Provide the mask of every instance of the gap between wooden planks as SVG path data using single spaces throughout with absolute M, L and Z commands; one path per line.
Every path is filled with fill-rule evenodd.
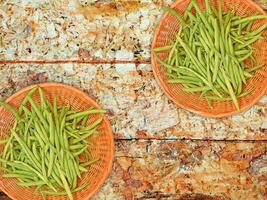
M 124 60 L 0 60 L 0 64 L 38 64 L 52 64 L 69 63 L 88 64 L 125 64 L 129 63 L 136 64 L 149 64 L 151 63 L 150 60 L 138 61 L 132 60 L 134 61 Z

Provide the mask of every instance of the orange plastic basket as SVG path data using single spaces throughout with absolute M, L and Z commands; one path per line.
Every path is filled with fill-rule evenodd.
M 234 105 L 231 101 L 212 101 L 210 106 L 207 101 L 199 98 L 201 94 L 192 94 L 182 90 L 183 86 L 180 84 L 170 84 L 166 81 L 168 78 L 165 72 L 165 67 L 161 66 L 155 59 L 152 52 L 151 57 L 152 67 L 154 75 L 158 83 L 168 97 L 181 107 L 190 111 L 204 116 L 217 117 L 229 116 L 238 113 L 238 112 Z M 255 77 L 249 79 L 247 84 L 243 89 L 248 90 L 255 86 L 255 90 L 251 94 L 239 99 L 240 112 L 249 108 L 265 94 L 267 87 L 267 29 L 263 33 L 264 38 L 254 44 L 254 54 L 258 64 L 265 64 L 262 68 L 256 71 Z M 158 47 L 164 46 L 169 44 L 168 38 L 173 36 L 179 28 L 179 21 L 172 15 L 168 13 L 165 13 L 160 22 L 156 30 L 152 45 L 152 49 Z M 236 12 L 236 15 L 249 16 L 255 13 L 265 14 L 265 12 L 258 6 L 250 0 L 222 0 L 224 11 L 230 10 Z M 190 1 L 188 0 L 179 0 L 170 7 L 174 8 L 181 16 L 184 13 Z M 267 20 L 258 20 L 253 24 L 253 29 L 255 29 L 267 22 Z M 209 2 L 216 7 L 218 7 L 219 0 L 210 0 Z M 160 59 L 164 59 L 168 56 L 168 52 L 159 54 Z M 199 5 L 203 9 L 205 8 L 204 4 L 204 0 L 198 0 Z
M 107 118 L 105 116 L 103 122 L 99 128 L 101 134 L 91 137 L 90 140 L 93 144 L 90 148 L 93 157 L 101 158 L 98 161 L 91 165 L 89 171 L 83 174 L 82 178 L 79 180 L 78 184 L 89 183 L 89 185 L 81 191 L 74 193 L 74 199 L 81 200 L 88 200 L 99 188 L 101 186 L 111 170 L 114 156 L 114 145 L 113 136 L 110 124 Z M 68 104 L 74 109 L 87 109 L 90 105 L 96 108 L 100 108 L 94 101 L 81 91 L 73 87 L 56 83 L 45 83 L 39 85 L 43 90 L 46 97 L 52 102 L 54 96 L 58 96 L 57 100 L 59 105 Z M 36 193 L 34 187 L 30 188 L 22 187 L 16 184 L 17 179 L 7 178 L 3 178 L 1 172 L 0 177 L 0 189 L 13 199 L 20 200 L 41 200 L 42 198 L 41 193 Z M 1 139 L 5 135 L 12 126 L 14 122 L 14 117 L 9 111 L 1 107 L 0 112 L 0 127 Z M 17 108 L 27 93 L 32 88 L 37 86 L 35 85 L 24 88 L 7 99 L 6 102 Z M 59 200 L 68 199 L 68 196 L 47 196 L 47 199 L 54 200 Z M 37 93 L 33 96 L 34 102 L 40 102 L 39 95 Z M 0 151 L 3 150 L 4 145 L 0 145 Z M 98 116 L 94 115 L 92 119 Z

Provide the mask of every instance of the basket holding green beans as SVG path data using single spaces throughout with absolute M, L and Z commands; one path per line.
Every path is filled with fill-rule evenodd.
M 233 11 L 223 12 L 221 0 L 219 0 L 218 9 L 211 5 L 208 0 L 205 0 L 205 8 L 203 11 L 195 0 L 191 0 L 183 16 L 179 15 L 174 9 L 167 7 L 163 7 L 163 10 L 173 15 L 179 20 L 180 26 L 172 38 L 167 38 L 169 45 L 157 47 L 152 50 L 155 58 L 159 64 L 165 67 L 169 84 L 182 84 L 184 91 L 192 93 L 200 93 L 200 97 L 206 99 L 209 103 L 214 100 L 219 101 L 226 101 L 231 100 L 238 111 L 239 107 L 238 99 L 251 93 L 254 89 L 244 90 L 244 87 L 247 83 L 247 79 L 254 77 L 256 70 L 264 65 L 257 63 L 253 53 L 253 44 L 263 38 L 262 33 L 267 27 L 266 23 L 256 29 L 252 27 L 255 20 L 263 19 L 267 19 L 267 15 L 238 16 Z M 167 57 L 160 59 L 167 53 Z
M 4 102 L 0 102 L 0 105 L 9 110 L 15 117 L 15 122 L 4 140 L 0 141 L 4 146 L 0 157 L 1 169 L 4 173 L 3 178 L 17 178 L 17 184 L 21 186 L 28 187 L 35 186 L 37 191 L 41 192 L 44 198 L 47 195 L 68 195 L 69 199 L 73 199 L 73 193 L 83 189 L 87 184 L 78 185 L 78 180 L 84 172 L 88 171 L 91 164 L 98 161 L 98 158 L 91 154 L 88 147 L 93 144 L 90 141 L 90 136 L 99 134 L 99 126 L 102 122 L 103 118 L 101 116 L 105 111 L 91 107 L 84 111 L 79 111 L 71 109 L 69 105 L 58 105 L 56 96 L 52 102 L 48 101 L 40 87 L 34 87 L 26 96 L 17 110 L 10 105 Z M 36 92 L 40 98 L 40 103 L 38 104 L 33 100 L 32 96 Z M 93 114 L 99 114 L 98 118 L 92 117 Z

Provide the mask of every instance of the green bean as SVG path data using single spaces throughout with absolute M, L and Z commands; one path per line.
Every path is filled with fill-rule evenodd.
M 63 131 L 65 126 L 66 120 L 66 116 L 64 116 L 61 121 L 60 124 L 60 129 L 59 134 L 62 135 L 63 135 Z
M 41 160 L 41 159 L 38 154 L 37 151 L 36 144 L 35 141 L 32 145 L 32 150 L 33 154 L 36 158 L 37 160 Z
M 247 69 L 244 70 L 247 72 L 252 72 L 264 66 L 265 65 L 258 65 L 256 66 L 247 68 Z
M 52 177 L 56 182 L 59 186 L 62 186 L 62 183 L 60 179 L 54 169 L 51 174 Z
M 224 44 L 224 38 L 223 40 L 224 34 L 222 31 L 220 34 L 220 39 L 219 37 L 220 42 L 219 43 L 220 47 L 221 57 L 223 57 L 223 59 L 226 53 L 225 50 L 226 52 Z
M 60 166 L 64 166 L 64 154 L 63 145 L 62 147 L 59 151 L 58 159 Z
M 166 46 L 155 48 L 152 49 L 153 52 L 159 52 L 168 50 L 172 49 L 173 45 L 166 45 Z
M 82 121 L 81 124 L 81 126 L 85 126 L 88 120 L 88 116 L 85 116 Z
M 220 87 L 221 87 L 224 92 L 228 92 L 227 86 L 226 88 L 224 81 L 223 83 L 223 79 L 222 81 L 219 77 L 216 81 Z
M 248 49 L 243 49 L 241 50 L 235 51 L 235 55 L 238 56 L 240 56 L 246 54 L 246 55 L 250 53 L 252 51 Z
M 3 177 L 6 178 L 30 178 L 28 179 L 34 178 L 32 176 L 22 175 L 24 174 L 19 174 L 13 173 L 15 174 L 3 174 Z
M 77 156 L 83 153 L 88 147 L 87 145 L 85 146 L 81 149 L 78 151 L 73 153 L 74 156 Z
M 187 84 L 196 85 L 197 87 L 198 83 L 193 81 L 188 80 L 174 79 L 170 79 L 172 80 L 168 80 L 167 83 L 172 83 L 170 84 L 177 83 L 184 84 L 189 85 Z
M 48 128 L 48 124 L 44 117 L 43 116 L 41 112 L 38 108 L 37 106 L 31 98 L 32 97 L 28 97 L 28 100 L 32 107 L 32 108 L 37 115 L 38 117 L 44 125 L 47 129 Z
M 82 144 L 74 144 L 76 145 L 71 145 L 70 148 L 70 150 L 82 149 L 81 148 L 85 146 Z
M 20 121 L 20 117 L 16 110 L 10 105 L 8 103 L 4 102 L 1 102 L 0 100 L 0 106 L 2 106 L 12 113 L 18 121 Z
M 36 170 L 27 164 L 22 162 L 17 161 L 13 161 L 19 164 L 23 165 L 33 172 L 44 181 L 45 181 L 47 185 L 51 187 L 51 189 L 52 189 L 56 192 L 58 191 L 52 186 L 51 185 L 51 184 L 47 182 L 47 179 L 43 176 Z
M 234 91 L 238 91 L 237 90 L 238 87 L 236 78 L 234 74 L 234 69 L 233 69 L 234 67 L 232 62 L 229 58 L 228 65 L 228 73 L 230 80 L 229 80 L 232 84 Z M 228 56 L 227 57 L 228 59 Z
M 93 122 L 88 126 L 84 128 L 80 129 L 81 130 L 78 132 L 82 133 L 80 132 L 91 130 L 95 128 L 100 124 L 101 124 L 101 123 L 103 120 L 103 118 L 100 118 L 98 119 Z
M 249 36 L 255 36 L 259 34 L 261 34 L 261 32 L 267 28 L 267 24 L 265 22 L 265 24 L 261 26 L 261 27 L 256 30 L 255 30 L 252 32 L 248 33 Z
M 60 122 L 64 121 L 63 118 L 66 117 L 66 114 L 69 109 L 67 108 L 69 107 L 63 106 L 60 113 L 59 118 L 59 123 L 61 126 Z
M 13 135 L 11 135 L 8 139 L 3 151 L 3 156 L 1 156 L 5 159 L 7 159 L 6 156 L 11 142 L 13 138 Z
M 237 50 L 240 50 L 252 44 L 258 40 L 259 40 L 261 36 L 259 35 L 258 35 L 253 38 L 247 41 L 243 44 L 241 44 L 237 46 Z
M 60 174 L 60 177 L 63 184 L 66 192 L 70 200 L 73 200 L 73 196 L 70 189 L 68 184 L 66 180 L 62 170 L 61 170 L 59 165 L 56 163 L 56 166 Z
M 206 60 L 207 66 L 207 70 L 206 68 L 207 74 L 207 80 L 210 86 L 212 86 L 212 79 L 210 69 L 210 64 L 211 66 L 210 60 L 207 56 L 206 58 L 207 62 Z
M 207 43 L 211 45 L 211 47 L 215 48 L 214 45 L 213 41 L 210 34 L 208 33 L 206 29 L 203 28 L 203 26 L 200 26 L 200 31 L 202 29 L 203 32 L 209 43 Z
M 95 133 L 95 129 L 91 129 L 93 130 L 89 130 L 88 133 L 87 133 L 83 135 L 79 138 L 71 140 L 71 144 L 75 144 L 89 137 L 93 134 Z
M 43 93 L 42 89 L 39 87 L 38 86 L 39 97 L 40 95 L 41 106 L 42 110 L 45 110 L 47 107 L 46 100 Z
M 73 156 L 74 155 L 70 154 L 71 156 L 70 157 L 73 161 L 73 163 L 75 163 L 73 166 L 76 172 L 76 175 L 80 178 L 81 178 L 81 174 L 78 168 L 77 162 Z
M 81 137 L 73 132 L 73 130 L 69 131 L 71 130 L 66 130 L 66 133 L 70 136 L 77 139 L 77 138 L 81 138 Z
M 216 55 L 218 54 L 215 54 L 214 69 L 212 80 L 213 84 L 215 82 L 217 78 L 218 72 L 220 65 L 220 61 L 218 56 Z
M 200 48 L 198 48 L 197 53 L 197 57 L 200 63 L 204 66 L 205 66 L 204 60 L 202 59 L 204 59 Z
M 21 186 L 27 187 L 34 186 L 43 185 L 46 183 L 43 181 L 32 181 L 30 182 L 26 182 L 24 183 L 20 182 L 16 183 Z
M 210 87 L 208 86 L 204 86 L 206 87 L 197 87 L 193 88 L 183 89 L 184 91 L 189 92 L 200 92 L 210 90 Z
M 211 34 L 213 34 L 213 32 L 212 28 L 203 14 L 201 10 L 195 0 L 192 0 L 192 4 L 194 8 L 195 8 L 197 13 L 198 13 L 198 15 L 201 19 L 202 21 L 205 25 Z
M 101 113 L 105 113 L 105 112 L 104 110 L 96 109 L 95 110 L 91 110 L 85 111 L 78 113 L 70 115 L 66 117 L 66 121 L 69 121 L 79 117 L 88 115 L 93 114 Z
M 177 11 L 169 7 L 162 7 L 163 11 L 168 12 L 173 15 L 178 19 L 182 26 L 185 26 L 185 22 L 183 18 L 177 13 Z
M 245 23 L 249 21 L 252 21 L 260 19 L 267 19 L 267 16 L 263 15 L 255 15 L 257 16 L 253 15 L 255 16 L 251 16 L 243 18 L 239 20 L 234 21 L 232 24 L 232 26 L 235 26 L 240 24 Z
M 241 62 L 245 60 L 251 56 L 253 52 L 252 51 L 251 49 L 249 52 L 250 53 L 248 53 L 242 57 L 238 58 L 238 61 Z
M 64 148 L 67 150 L 69 150 L 69 144 L 67 136 L 66 131 L 63 131 L 63 138 Z
M 242 91 L 242 79 L 239 73 L 239 66 L 237 65 L 233 62 L 233 64 L 232 62 L 234 76 L 236 80 L 237 84 L 237 94 L 239 95 Z
M 211 100 L 222 101 L 228 101 L 232 100 L 231 97 L 226 97 L 220 98 L 212 96 L 207 96 L 207 98 Z M 249 95 L 247 94 L 251 94 L 255 89 L 256 88 L 251 88 L 253 89 L 247 90 L 248 91 L 241 93 L 243 94 L 238 95 L 237 98 L 239 98 Z
M 43 135 L 43 131 L 42 131 L 40 126 L 38 122 L 36 121 L 34 122 L 36 130 L 36 134 L 35 135 L 41 145 L 44 146 L 48 140 L 46 139 L 44 133 Z
M 48 137 L 49 131 L 48 133 L 49 129 L 47 129 L 47 132 L 44 127 L 43 125 L 42 127 L 42 124 L 38 122 L 36 123 L 40 125 L 39 126 L 43 136 L 44 136 L 44 138 L 48 144 L 49 142 L 49 135 Z
M 234 50 L 233 43 L 231 37 L 228 37 L 228 43 L 229 51 L 231 55 L 234 55 Z
M 72 179 L 73 177 L 72 181 L 71 186 L 72 184 L 72 188 L 76 188 L 77 186 L 77 179 L 76 170 L 74 166 L 75 165 L 77 164 L 75 162 L 71 162 L 73 161 L 70 156 L 70 152 L 68 155 L 67 153 L 68 158 L 69 159 L 67 159 L 70 172 L 72 175 Z
M 245 42 L 232 35 L 229 36 L 236 42 L 240 43 L 241 44 L 245 44 Z
M 87 171 L 89 170 L 84 167 L 80 165 L 79 166 L 79 170 L 82 172 L 89 172 Z
M 44 177 L 47 177 L 47 175 L 45 163 L 45 158 L 44 151 L 41 151 L 41 155 L 42 161 L 41 160 L 42 168 L 42 173 Z
M 246 71 L 244 71 L 244 75 L 246 78 L 250 78 L 255 77 L 253 75 Z
M 46 105 L 47 109 L 46 110 L 50 113 L 54 112 L 53 111 L 53 106 L 50 101 L 46 100 L 46 102 L 45 102 L 47 106 Z
M 181 80 L 189 81 L 198 82 L 198 83 L 202 81 L 199 79 L 200 78 L 189 76 L 188 74 L 186 75 L 180 75 L 179 78 Z
M 243 83 L 246 84 L 246 80 L 244 76 L 243 71 L 237 58 L 234 57 L 234 62 L 235 62 L 237 66 L 240 66 L 238 67 L 239 73 L 239 74 Z
M 230 96 L 234 104 L 238 111 L 239 109 L 239 105 L 236 97 L 232 87 L 228 78 L 226 75 L 224 70 L 222 68 L 222 72 L 225 82 L 225 83 L 228 89 L 229 93 Z
M 38 168 L 40 169 L 41 168 L 40 164 L 34 156 L 33 154 L 21 138 L 17 135 L 15 131 L 11 129 L 11 132 L 18 142 L 22 148 L 23 150 L 31 161 L 32 161 L 33 165 L 38 169 Z
M 188 16 L 188 14 L 191 14 L 191 11 L 193 7 L 192 1 L 190 2 L 189 2 L 188 6 L 183 16 L 184 17 L 184 21 L 186 21 L 186 19 Z
M 51 195 L 59 195 L 57 196 L 61 195 L 65 195 L 68 193 L 66 191 L 60 192 L 46 191 L 42 191 L 45 193 Z M 89 185 L 89 183 L 86 183 L 82 185 L 71 191 L 72 192 L 74 193 L 79 191 L 83 189 Z
M 71 175 L 70 166 L 68 166 L 68 162 L 66 157 L 63 157 L 63 161 L 64 165 L 63 164 L 66 173 L 65 174 L 68 181 L 68 183 L 72 183 L 73 180 Z
M 77 119 L 76 117 L 73 121 L 72 125 L 72 129 L 75 130 L 77 125 Z
M 37 89 L 37 87 L 35 87 L 31 89 L 27 94 L 23 100 L 19 108 L 19 114 L 21 114 L 23 110 L 22 109 L 26 104 L 28 101 L 28 97 L 31 97 L 33 94 Z
M 48 116 L 49 126 L 49 140 L 52 145 L 56 144 L 55 143 L 55 126 L 53 120 L 52 114 L 50 112 Z
M 96 159 L 94 159 L 87 162 L 81 164 L 81 166 L 85 167 L 90 165 L 98 161 L 100 159 L 98 158 Z
M 191 21 L 197 21 L 197 19 L 192 13 L 188 12 L 188 17 L 189 17 Z
M 6 172 L 8 172 L 10 174 L 22 175 L 23 177 L 23 174 L 26 178 L 26 176 L 31 177 L 31 180 L 35 174 L 31 172 L 19 169 L 12 170 L 6 169 L 5 168 Z
M 49 162 L 47 175 L 49 178 L 52 173 L 53 166 L 55 161 L 54 153 L 52 149 L 50 147 L 49 154 Z
M 195 65 L 195 66 L 199 72 L 203 75 L 205 74 L 205 72 L 202 65 L 200 63 L 197 58 L 190 49 L 184 41 L 183 43 L 183 40 L 179 37 L 177 37 L 177 39 L 184 49 L 188 54 L 188 55 L 192 61 Z
M 35 115 L 28 109 L 24 106 L 19 107 L 22 109 L 25 114 L 31 117 Z

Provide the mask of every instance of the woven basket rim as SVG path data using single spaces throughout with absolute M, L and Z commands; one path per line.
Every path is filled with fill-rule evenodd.
M 267 91 L 267 85 L 266 83 L 265 87 L 257 97 L 252 100 L 249 104 L 247 104 L 238 110 L 231 110 L 233 111 L 217 114 L 206 112 L 198 111 L 194 109 L 192 109 L 186 106 L 181 103 L 175 98 L 174 98 L 169 94 L 168 89 L 168 88 L 165 82 L 161 79 L 156 70 L 156 66 L 155 55 L 154 57 L 152 50 L 151 53 L 151 59 L 152 71 L 155 78 L 158 84 L 163 91 L 165 95 L 177 105 L 182 108 L 196 114 L 206 117 L 215 118 L 219 118 L 232 116 L 238 114 L 247 110 L 252 107 L 255 103 L 263 97 Z M 151 50 L 157 43 L 157 39 L 159 34 L 161 30 L 160 27 L 164 24 L 164 20 L 162 20 L 168 16 L 168 15 L 172 15 L 169 13 L 165 13 L 161 18 L 155 30 L 151 46 Z M 261 7 L 251 0 L 242 0 L 245 1 L 251 6 L 249 7 L 254 7 L 258 12 L 262 14 L 266 14 L 266 13 Z M 172 7 L 170 8 L 176 8 L 177 6 L 187 0 L 178 0 L 170 6 Z
M 40 83 L 31 85 L 24 88 L 23 88 L 12 95 L 5 100 L 6 103 L 10 103 L 13 99 L 22 94 L 37 86 L 44 88 L 55 87 L 59 87 L 64 88 L 73 92 L 74 93 L 79 94 L 81 98 L 86 100 L 90 102 L 90 104 L 94 106 L 95 108 L 100 109 L 101 107 L 92 99 L 85 93 L 79 89 L 75 87 L 61 83 L 53 82 L 47 82 L 45 83 Z M 103 174 L 101 178 L 92 191 L 87 195 L 83 198 L 79 198 L 79 200 L 87 200 L 89 199 L 98 191 L 110 174 L 112 170 L 113 163 L 114 159 L 115 149 L 114 139 L 112 131 L 111 125 L 106 115 L 104 115 L 103 121 L 105 124 L 106 131 L 110 138 L 111 147 L 110 152 L 110 158 L 104 171 L 103 169 Z M 0 180 L 0 189 L 8 196 L 12 199 L 16 199 L 16 198 L 9 194 L 9 192 L 5 190 L 5 188 L 2 184 L 1 178 Z M 56 199 L 67 195 L 63 195 L 61 196 L 55 196 L 52 198 Z

